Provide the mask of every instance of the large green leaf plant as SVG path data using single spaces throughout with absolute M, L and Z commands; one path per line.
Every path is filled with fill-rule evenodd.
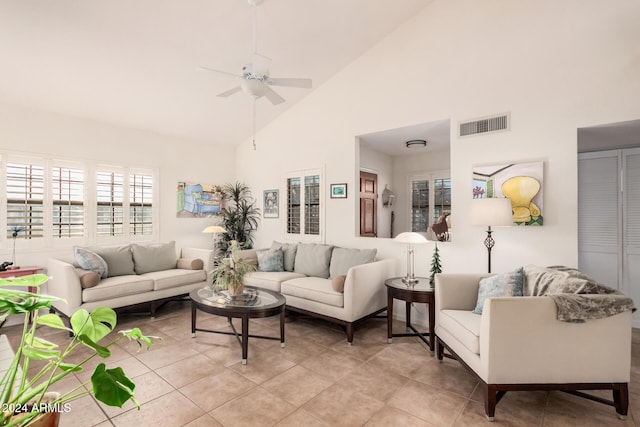
M 110 406 L 120 407 L 130 399 L 139 409 L 139 404 L 134 395 L 135 383 L 128 378 L 120 367 L 107 368 L 104 362 L 97 365 L 90 380 L 69 391 L 55 390 L 54 384 L 71 374 L 83 370 L 83 365 L 97 356 L 105 359 L 112 355 L 109 347 L 123 339 L 137 342 L 140 348 L 151 346 L 155 337 L 144 336 L 138 328 L 120 331 L 114 336 L 108 336 L 116 328 L 117 318 L 115 311 L 110 308 L 100 307 L 90 312 L 81 308 L 70 317 L 71 328 L 67 328 L 58 314 L 39 314 L 39 310 L 50 308 L 52 302 L 61 298 L 39 294 L 40 287 L 49 277 L 41 273 L 17 278 L 0 279 L 0 323 L 13 314 L 24 315 L 24 324 L 20 343 L 9 366 L 2 376 L 0 384 L 1 426 L 20 426 L 30 424 L 40 412 L 49 408 L 63 408 L 72 400 L 91 393 L 98 400 Z M 36 331 L 40 326 L 68 331 L 72 334 L 66 348 L 60 348 L 57 344 L 36 336 Z M 76 364 L 64 361 L 79 347 L 87 347 L 92 350 L 89 355 Z M 43 367 L 35 373 L 29 372 L 30 362 L 37 361 L 47 361 Z M 55 400 L 43 403 L 44 394 L 48 391 L 59 392 Z M 6 288 L 31 287 L 38 290 L 34 292 Z M 103 344 L 102 340 L 108 338 L 108 342 Z M 29 324 L 30 314 L 33 320 Z

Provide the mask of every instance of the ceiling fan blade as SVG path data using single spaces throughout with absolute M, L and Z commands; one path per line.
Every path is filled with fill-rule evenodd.
M 216 96 L 219 97 L 227 97 L 236 93 L 240 91 L 241 90 L 241 86 L 237 86 L 233 88 L 221 93 Z
M 312 79 L 294 78 L 269 78 L 266 82 L 267 84 L 277 86 L 291 87 L 311 89 L 312 87 Z
M 269 87 L 265 85 L 268 89 L 264 96 L 274 105 L 277 105 L 282 103 L 286 100 L 283 98 Z
M 205 67 L 197 67 L 197 70 L 201 71 L 205 71 L 217 73 L 222 74 L 233 77 L 238 78 L 243 78 L 240 75 L 227 72 L 209 68 Z
M 271 62 L 270 58 L 263 56 L 254 52 L 252 62 L 252 71 L 255 75 L 262 76 L 267 75 L 269 71 L 269 67 Z

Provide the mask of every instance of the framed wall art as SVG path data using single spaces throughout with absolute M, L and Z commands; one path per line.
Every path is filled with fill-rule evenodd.
M 330 189 L 330 197 L 333 198 L 347 198 L 347 184 L 345 183 L 342 183 L 338 184 L 331 184 Z
M 279 218 L 279 190 L 275 189 L 271 190 L 263 190 L 263 218 Z

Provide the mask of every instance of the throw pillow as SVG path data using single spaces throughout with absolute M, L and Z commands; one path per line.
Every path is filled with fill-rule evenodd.
M 341 275 L 346 275 L 349 269 L 354 266 L 363 264 L 373 262 L 377 253 L 377 249 L 349 249 L 337 247 L 333 249 L 330 264 L 330 277 L 335 277 Z
M 258 263 L 258 271 L 265 272 L 280 272 L 284 271 L 284 263 L 283 259 L 284 259 L 283 251 L 280 249 L 266 249 L 256 251 Z
M 134 269 L 137 274 L 141 274 L 158 271 L 173 269 L 177 267 L 177 257 L 175 249 L 175 241 L 170 241 L 172 242 L 147 245 L 132 244 L 131 248 L 135 265 Z
M 198 270 L 202 270 L 204 266 L 204 262 L 200 259 L 182 258 L 181 258 L 177 260 L 177 268 L 180 269 Z
M 77 268 L 76 271 L 79 277 L 80 283 L 82 288 L 85 289 L 90 288 L 95 286 L 99 283 L 101 279 L 99 275 L 92 271 Z
M 280 249 L 283 251 L 284 259 L 284 270 L 290 272 L 294 271 L 295 260 L 298 246 L 295 242 L 291 244 L 274 241 L 272 244 L 271 249 Z
M 329 268 L 333 246 L 320 244 L 302 243 L 298 245 L 295 259 L 294 272 L 308 276 L 328 279 L 330 273 Z
M 118 246 L 96 247 L 89 247 L 86 248 L 94 252 L 104 259 L 108 267 L 108 277 L 127 275 L 135 275 L 134 267 L 134 263 L 131 250 L 131 246 L 127 244 L 127 245 Z
M 482 314 L 484 302 L 487 298 L 513 296 L 523 296 L 523 268 L 521 267 L 513 271 L 492 276 L 481 279 L 478 294 L 478 298 L 476 306 L 473 312 L 477 314 Z
M 344 292 L 344 284 L 346 279 L 346 275 L 339 275 L 332 278 L 332 286 L 335 292 Z
M 78 247 L 74 247 L 74 253 L 76 261 L 81 268 L 85 270 L 89 270 L 94 272 L 98 274 L 100 278 L 104 278 L 108 277 L 108 268 L 107 264 L 104 259 L 94 252 L 89 250 L 85 248 Z

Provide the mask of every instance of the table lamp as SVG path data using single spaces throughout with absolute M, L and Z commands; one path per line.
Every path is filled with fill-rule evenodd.
M 407 269 L 406 276 L 402 279 L 405 284 L 409 285 L 413 285 L 419 281 L 415 278 L 414 271 L 414 252 L 413 245 L 427 243 L 428 241 L 423 235 L 415 232 L 404 232 L 397 235 L 394 239 L 396 242 L 408 244 L 407 253 Z
M 513 221 L 511 203 L 509 199 L 505 198 L 484 198 L 480 199 L 472 199 L 470 212 L 472 225 L 481 226 L 487 226 L 487 236 L 484 242 L 488 252 L 488 272 L 491 273 L 491 249 L 496 244 L 492 236 L 491 226 L 513 226 Z

